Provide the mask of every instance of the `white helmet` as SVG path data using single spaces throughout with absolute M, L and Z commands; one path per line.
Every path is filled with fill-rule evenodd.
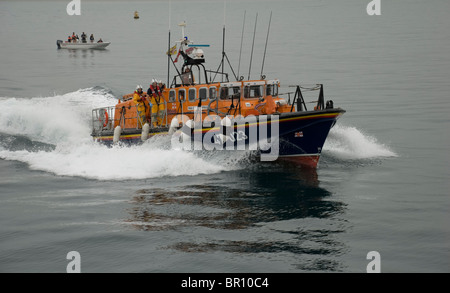
M 142 86 L 141 85 L 137 85 L 136 90 L 141 89 L 142 89 Z

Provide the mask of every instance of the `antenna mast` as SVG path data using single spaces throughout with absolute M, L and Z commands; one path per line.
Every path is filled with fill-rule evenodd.
M 226 17 L 226 0 L 224 0 L 224 11 L 223 28 L 223 35 L 222 52 L 221 69 L 222 83 L 223 81 L 224 71 L 224 67 L 225 49 L 225 29 L 226 23 L 225 25 Z
M 250 62 L 248 78 L 248 80 L 250 80 L 250 76 L 252 61 L 253 53 L 254 43 L 255 39 L 256 29 L 258 14 L 256 14 L 255 24 L 254 31 L 252 47 Z
M 224 1 L 224 16 L 223 35 L 222 54 L 222 56 L 220 64 L 218 68 L 217 69 L 216 73 L 212 79 L 210 80 L 214 81 L 216 76 L 219 72 L 220 67 L 221 68 L 222 82 L 224 81 L 224 76 L 227 74 L 224 74 L 224 62 L 225 58 L 226 58 L 231 70 L 233 74 L 237 81 L 238 78 L 235 73 L 228 58 L 226 53 L 225 52 L 225 15 L 226 1 Z M 228 80 L 228 74 L 227 76 L 227 82 Z
M 238 71 L 237 77 L 239 78 L 240 65 L 241 61 L 242 46 L 243 42 L 244 31 L 245 23 L 246 11 L 244 11 L 244 18 L 242 32 L 241 39 L 240 52 L 239 56 Z
M 170 68 L 171 54 L 170 50 L 171 34 L 171 0 L 169 0 L 169 16 L 168 33 L 168 60 L 167 77 L 167 86 L 169 86 L 170 76 Z
M 263 79 L 263 71 L 265 59 L 267 46 L 269 35 L 271 20 L 272 16 L 272 12 L 271 10 L 270 16 L 268 28 L 267 34 L 265 47 L 264 52 L 262 65 L 261 72 L 261 79 Z

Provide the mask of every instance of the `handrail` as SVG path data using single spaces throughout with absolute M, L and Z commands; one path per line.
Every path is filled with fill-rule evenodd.
M 303 111 L 303 106 L 306 112 L 307 110 L 306 105 L 302 94 L 301 91 L 300 86 L 297 86 L 295 94 L 293 99 L 292 104 L 290 111 L 291 112 L 293 111 L 294 105 L 295 104 L 297 104 L 297 111 Z
M 132 117 L 126 117 L 125 112 L 132 109 L 124 106 L 119 107 L 117 106 L 102 107 L 93 109 L 91 114 L 92 132 L 98 134 L 104 131 L 113 131 L 115 126 L 119 126 L 124 129 L 127 123 L 125 122 L 134 120 L 137 121 L 135 129 L 141 129 L 140 125 L 144 125 L 147 121 L 143 121 L 142 122 L 137 110 L 138 105 L 134 105 L 136 114 Z M 164 115 L 162 118 L 162 123 L 160 126 L 164 127 L 168 127 L 167 103 L 168 102 L 164 101 L 164 106 L 165 106 L 163 111 Z M 115 117 L 115 113 L 118 108 L 119 110 L 120 117 Z
M 320 110 L 325 109 L 324 97 L 323 90 L 323 84 L 316 84 L 316 86 L 314 87 L 305 87 L 298 85 L 291 85 L 288 87 L 296 87 L 296 88 L 295 92 L 294 92 L 280 93 L 278 96 L 288 95 L 288 104 L 291 105 L 290 113 L 294 110 L 294 105 L 296 105 L 296 111 L 303 111 L 303 110 L 307 111 L 306 103 L 317 103 L 313 110 Z M 317 101 L 307 102 L 305 102 L 302 92 L 302 88 L 305 91 L 314 91 L 319 90 L 319 96 Z M 294 93 L 294 97 L 291 103 L 290 96 L 290 94 Z

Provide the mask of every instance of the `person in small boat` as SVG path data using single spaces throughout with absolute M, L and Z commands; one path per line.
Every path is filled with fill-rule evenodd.
M 162 124 L 162 120 L 163 120 L 165 110 L 164 99 L 162 96 L 162 91 L 158 85 L 158 84 L 157 80 L 153 79 L 151 84 L 147 92 L 147 96 L 148 95 L 150 99 L 150 103 L 152 104 L 151 111 L 151 119 L 153 126 L 154 127 L 158 127 L 157 126 Z
M 100 38 L 97 43 L 103 43 L 103 40 Z
M 71 42 L 75 43 L 77 39 L 77 37 L 74 31 L 71 38 Z
M 68 39 L 68 43 L 71 43 L 71 36 L 69 34 Z
M 146 115 L 147 109 L 146 100 L 147 102 L 147 100 L 143 91 L 142 86 L 138 85 L 135 92 L 134 91 L 133 99 L 136 106 L 137 104 L 138 120 L 138 124 L 141 128 L 147 121 Z
M 94 41 L 94 35 L 92 34 L 91 33 L 90 38 L 91 43 L 95 42 Z
M 81 36 L 82 42 L 85 43 L 86 43 L 87 34 L 86 36 L 85 32 L 83 32 Z

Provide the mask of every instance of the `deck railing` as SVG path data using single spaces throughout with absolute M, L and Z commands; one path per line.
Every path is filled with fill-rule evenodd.
M 114 131 L 115 127 L 119 126 L 123 129 L 141 129 L 145 123 L 149 123 L 151 129 L 153 126 L 150 121 L 151 115 L 151 110 L 147 118 L 147 121 L 142 121 L 140 116 L 138 114 L 137 105 L 129 107 L 120 107 L 114 106 L 97 108 L 92 110 L 92 129 L 94 134 L 99 134 L 104 131 Z M 163 113 L 164 115 L 160 124 L 159 127 L 168 127 L 167 107 L 167 103 L 165 101 L 165 109 Z M 124 115 L 130 111 L 135 114 L 129 115 Z M 116 118 L 116 113 L 118 114 Z
M 291 107 L 290 112 L 297 111 L 308 111 L 306 104 L 311 103 L 316 104 L 313 110 L 322 110 L 326 108 L 332 107 L 332 101 L 327 101 L 326 106 L 324 100 L 323 88 L 323 84 L 317 84 L 312 87 L 306 87 L 298 85 L 291 85 L 288 87 L 294 87 L 297 89 L 294 92 L 280 93 L 279 96 L 285 98 Z M 319 90 L 319 95 L 317 99 L 306 103 L 302 93 L 302 89 L 304 93 L 305 92 L 310 91 L 315 91 Z

